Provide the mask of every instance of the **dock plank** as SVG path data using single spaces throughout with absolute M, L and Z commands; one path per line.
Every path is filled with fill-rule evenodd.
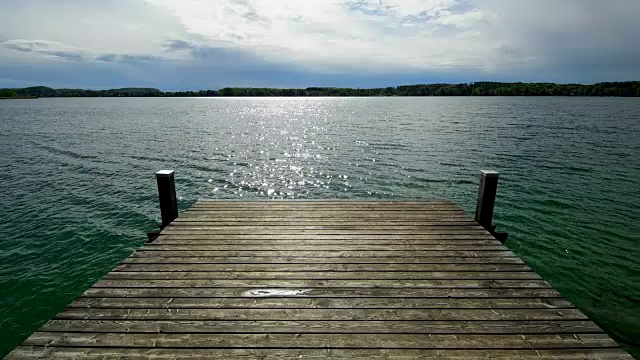
M 200 234 L 193 235 L 187 234 L 160 234 L 157 239 L 168 240 L 258 240 L 262 241 L 275 240 L 343 240 L 348 244 L 348 240 L 377 240 L 394 241 L 405 240 L 414 241 L 434 240 L 455 242 L 457 240 L 477 240 L 481 239 L 488 240 L 497 241 L 493 236 L 485 232 L 480 233 L 474 232 L 470 234 L 440 234 L 436 233 L 428 234 L 400 234 L 396 233 L 376 234 L 332 233 L 334 234 L 321 233 L 311 234 L 305 233 L 283 234 Z
M 319 299 L 315 298 L 289 297 L 280 298 L 268 297 L 261 297 L 205 298 L 199 297 L 173 298 L 139 298 L 132 302 L 129 298 L 107 297 L 101 298 L 81 297 L 69 305 L 68 308 L 115 309 L 215 309 L 223 308 L 228 309 L 240 308 L 257 309 L 357 309 L 460 309 L 525 309 L 530 308 L 553 309 L 573 309 L 573 305 L 565 299 L 559 298 L 532 297 L 526 298 L 450 298 L 400 298 L 396 297 L 366 298 L 338 298 L 332 297 Z
M 285 245 L 312 245 L 316 246 L 337 245 L 427 245 L 454 246 L 480 246 L 484 245 L 499 246 L 500 244 L 496 239 L 455 239 L 451 240 L 433 239 L 418 240 L 402 239 L 393 240 L 379 239 L 276 239 L 272 238 L 258 239 L 217 239 L 167 238 L 163 236 L 155 239 L 150 245 L 186 245 L 190 246 L 207 245 L 259 245 L 263 246 L 268 245 L 280 246 Z
M 246 244 L 236 245 L 219 244 L 211 245 L 199 243 L 192 243 L 190 244 L 173 244 L 169 245 L 159 244 L 150 244 L 143 247 L 140 251 L 250 251 L 262 251 L 269 250 L 292 251 L 305 251 L 309 252 L 322 251 L 405 251 L 496 251 L 504 251 L 504 247 L 499 244 L 483 245 L 483 246 L 459 244 L 434 245 L 428 244 L 345 244 L 337 245 L 333 244 L 327 245 L 309 244 L 287 244 L 281 245 L 277 244 L 245 245 Z
M 200 200 L 164 229 L 154 242 L 142 246 L 10 353 L 7 359 L 210 359 L 252 358 L 269 359 L 488 359 L 632 359 L 607 335 L 512 252 L 450 201 L 270 201 Z
M 532 271 L 527 265 L 511 264 L 397 264 L 390 263 L 370 264 L 333 264 L 329 263 L 313 264 L 302 263 L 292 264 L 261 264 L 249 263 L 213 264 L 200 263 L 190 264 L 135 264 L 125 263 L 114 268 L 113 272 L 159 272 L 163 271 L 180 272 L 254 272 L 258 271 L 269 272 L 382 272 L 423 272 L 434 271 L 443 272 L 447 271 L 456 272 L 517 272 Z
M 536 334 L 552 331 L 563 334 L 589 334 L 598 333 L 602 331 L 590 321 L 567 320 L 563 321 L 544 320 L 540 321 L 476 321 L 465 323 L 450 321 L 378 321 L 377 319 L 365 320 L 350 319 L 346 321 L 313 320 L 305 321 L 277 321 L 261 320 L 257 321 L 219 320 L 210 320 L 206 321 L 173 319 L 169 320 L 110 320 L 81 319 L 77 320 L 52 320 L 45 324 L 40 330 L 44 332 L 135 333 L 150 333 L 183 334 L 199 333 L 217 334 L 221 333 L 300 334 L 325 333 L 344 334 L 376 333 L 387 334 Z
M 433 250 L 319 250 L 307 251 L 286 249 L 288 250 L 250 250 L 246 249 L 240 250 L 156 250 L 146 247 L 135 252 L 132 256 L 137 257 L 198 257 L 202 258 L 225 257 L 298 257 L 307 258 L 305 257 L 317 258 L 365 258 L 378 257 L 387 258 L 391 257 L 400 258 L 421 258 L 440 257 L 463 258 L 493 258 L 497 259 L 507 257 L 516 257 L 513 253 L 507 250 L 489 251 L 485 251 L 459 250 L 455 251 Z
M 338 272 L 331 271 L 317 272 L 301 272 L 287 271 L 283 272 L 273 271 L 241 271 L 207 272 L 143 271 L 123 271 L 113 272 L 105 276 L 104 279 L 113 280 L 127 279 L 146 280 L 224 280 L 232 279 L 245 280 L 297 280 L 301 279 L 308 280 L 425 280 L 433 279 L 462 280 L 541 280 L 540 276 L 533 272 L 472 272 L 468 271 L 464 272 L 425 272 L 415 271 L 409 272 L 395 271 L 391 272 L 381 271 L 368 272 L 364 271 Z
M 358 298 L 362 297 L 385 298 L 490 298 L 556 298 L 561 296 L 555 289 L 549 288 L 417 288 L 287 288 L 280 287 L 262 288 L 201 288 L 177 287 L 169 288 L 147 287 L 119 287 L 92 287 L 82 294 L 86 297 L 115 297 L 138 298 L 154 297 L 187 298 L 193 297 L 204 298 L 232 298 L 243 297 L 252 298 L 257 297 L 280 298 L 298 297 L 311 299 L 318 298 Z
M 228 359 L 233 358 L 270 360 L 275 359 L 297 360 L 302 359 L 356 359 L 360 360 L 379 359 L 401 359 L 405 360 L 424 359 L 455 359 L 459 360 L 504 359 L 529 360 L 566 359 L 633 360 L 630 356 L 619 348 L 575 348 L 553 349 L 466 349 L 462 350 L 446 349 L 337 349 L 330 348 L 324 349 L 258 349 L 252 348 L 236 349 L 220 348 L 206 349 L 156 348 L 64 347 L 20 346 L 12 354 L 12 359 L 22 359 L 26 360 L 47 358 L 66 359 L 116 360 L 129 359 Z
M 24 345 L 57 346 L 69 346 L 78 347 L 90 345 L 97 347 L 174 348 L 332 348 L 413 349 L 546 349 L 571 348 L 618 347 L 617 343 L 605 334 L 518 334 L 514 335 L 474 334 L 386 334 L 382 333 L 368 334 L 334 334 L 324 333 L 320 334 L 240 333 L 223 333 L 214 335 L 195 333 L 181 334 L 149 333 L 83 333 L 61 332 L 37 332 L 25 340 Z
M 289 256 L 251 256 L 251 254 L 244 256 L 239 255 L 229 256 L 212 256 L 208 257 L 194 256 L 181 256 L 182 254 L 173 254 L 173 256 L 159 256 L 155 253 L 146 253 L 138 252 L 121 262 L 124 264 L 136 263 L 137 264 L 150 264 L 154 263 L 171 264 L 232 264 L 245 263 L 278 264 L 298 263 L 309 264 L 525 264 L 520 258 L 514 256 L 500 257 L 458 257 L 454 256 L 410 257 L 393 257 L 394 253 L 389 256 L 368 257 L 364 256 L 360 257 L 316 257 L 308 256 L 304 257 L 296 256 L 298 254 L 286 254 Z
M 466 280 L 456 279 L 434 280 L 409 279 L 402 281 L 378 279 L 354 280 L 341 280 L 329 279 L 325 280 L 311 279 L 294 280 L 288 279 L 235 279 L 231 280 L 225 279 L 213 280 L 177 279 L 104 279 L 97 282 L 93 287 L 118 287 L 147 288 L 151 287 L 164 288 L 213 288 L 218 287 L 231 288 L 235 287 L 244 288 L 300 288 L 304 289 L 311 288 L 402 288 L 444 288 L 448 289 L 457 288 L 546 288 L 550 286 L 543 280 Z
M 535 308 L 519 309 L 356 309 L 259 309 L 252 308 L 244 309 L 97 309 L 70 308 L 53 318 L 68 320 L 76 319 L 81 320 L 206 320 L 227 320 L 250 321 L 273 320 L 307 321 L 311 320 L 340 321 L 394 320 L 417 321 L 458 321 L 525 320 L 529 321 L 540 320 L 589 320 L 586 316 L 576 309 L 539 309 Z

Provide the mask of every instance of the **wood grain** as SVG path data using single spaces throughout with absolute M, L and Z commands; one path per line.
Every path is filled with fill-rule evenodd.
M 375 298 L 314 298 L 292 297 L 277 298 L 263 297 L 241 297 L 223 298 L 191 297 L 139 298 L 133 301 L 129 298 L 111 297 L 81 297 L 69 305 L 68 308 L 107 309 L 217 309 L 221 308 L 230 309 L 238 308 L 249 309 L 277 309 L 281 308 L 294 309 L 426 309 L 525 309 L 529 308 L 552 309 L 573 309 L 573 305 L 565 299 L 540 297 L 520 298 L 415 298 L 385 297 Z
M 66 359 L 112 360 L 133 359 L 224 359 L 234 358 L 271 360 L 276 359 L 296 360 L 303 359 L 355 359 L 359 360 L 378 359 L 401 359 L 405 360 L 426 359 L 437 359 L 478 360 L 483 359 L 550 360 L 567 359 L 574 360 L 578 359 L 619 360 L 633 360 L 633 358 L 618 347 L 592 348 L 529 349 L 372 349 L 335 349 L 331 348 L 321 349 L 271 348 L 244 348 L 240 349 L 220 348 L 205 349 L 191 348 L 138 348 L 94 347 L 66 347 L 20 346 L 6 358 L 14 360 L 26 360 L 47 358 Z
M 539 349 L 617 347 L 617 343 L 605 334 L 569 334 L 557 333 L 551 334 L 483 335 L 469 334 L 385 334 L 381 333 L 369 334 L 283 334 L 276 333 L 262 334 L 239 334 L 225 333 L 213 335 L 194 333 L 187 334 L 105 333 L 36 332 L 24 341 L 24 345 L 57 346 L 69 346 L 78 347 L 90 345 L 96 347 L 176 348 L 332 348 L 409 349 Z
M 588 318 L 577 309 L 539 309 L 535 308 L 521 309 L 376 309 L 257 309 L 115 309 L 96 309 L 70 308 L 59 314 L 53 319 L 76 320 L 204 320 L 236 320 L 249 321 L 274 320 L 307 321 L 311 320 L 342 321 L 402 320 L 409 321 L 458 321 L 525 320 L 529 321 L 538 320 L 587 320 Z M 460 327 L 468 324 L 459 324 Z

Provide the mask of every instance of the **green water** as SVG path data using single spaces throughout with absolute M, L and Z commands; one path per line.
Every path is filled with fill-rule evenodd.
M 639 99 L 601 98 L 320 98 L 269 99 L 114 99 L 13 100 L 0 102 L 0 205 L 0 356 L 6 353 L 139 246 L 159 219 L 154 172 L 166 168 L 176 169 L 179 208 L 186 209 L 199 198 L 253 198 L 452 199 L 471 214 L 475 203 L 479 169 L 492 167 L 501 173 L 495 223 L 510 234 L 509 247 L 630 351 L 640 355 L 640 186 L 640 103 Z

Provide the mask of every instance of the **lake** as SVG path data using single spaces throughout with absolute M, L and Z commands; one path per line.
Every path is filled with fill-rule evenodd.
M 427 98 L 127 98 L 0 100 L 0 166 L 3 178 L 0 195 L 0 356 L 4 355 L 145 241 L 147 231 L 155 230 L 159 217 L 154 171 L 174 168 L 180 210 L 186 209 L 199 198 L 414 199 L 451 199 L 473 216 L 480 169 L 491 168 L 501 172 L 494 224 L 511 236 L 506 245 L 638 358 L 640 349 L 640 98 L 431 97 Z

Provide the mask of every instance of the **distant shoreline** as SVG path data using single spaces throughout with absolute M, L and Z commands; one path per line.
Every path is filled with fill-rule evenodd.
M 59 96 L 37 97 L 0 97 L 0 100 L 18 100 L 41 99 L 75 99 L 120 98 L 264 98 L 262 99 L 271 98 L 416 98 L 433 97 L 431 98 L 444 97 L 473 98 L 489 98 L 510 97 L 515 98 L 534 97 L 541 98 L 545 97 L 550 98 L 635 98 L 640 96 L 607 96 L 575 95 L 440 95 L 422 96 L 414 95 L 392 96 L 379 95 L 365 96 L 349 96 L 317 95 L 289 96 L 259 96 L 255 95 L 233 96 L 212 96 L 190 95 L 176 95 L 148 96 L 145 95 L 141 96 Z
M 16 96 L 12 97 L 0 97 L 0 100 L 12 100 L 29 99 L 37 99 L 40 97 L 34 96 Z
M 70 89 L 58 89 L 42 86 L 20 88 L 0 89 L 0 97 L 7 98 L 81 97 L 316 97 L 320 96 L 339 97 L 375 97 L 406 96 L 574 96 L 597 97 L 640 97 L 640 81 L 629 81 L 625 82 L 606 82 L 587 85 L 580 84 L 480 82 L 456 84 L 426 84 L 408 85 L 380 88 L 346 88 L 328 87 L 282 88 L 228 87 L 215 90 L 183 91 L 164 91 L 154 88 L 125 88 L 102 90 Z

